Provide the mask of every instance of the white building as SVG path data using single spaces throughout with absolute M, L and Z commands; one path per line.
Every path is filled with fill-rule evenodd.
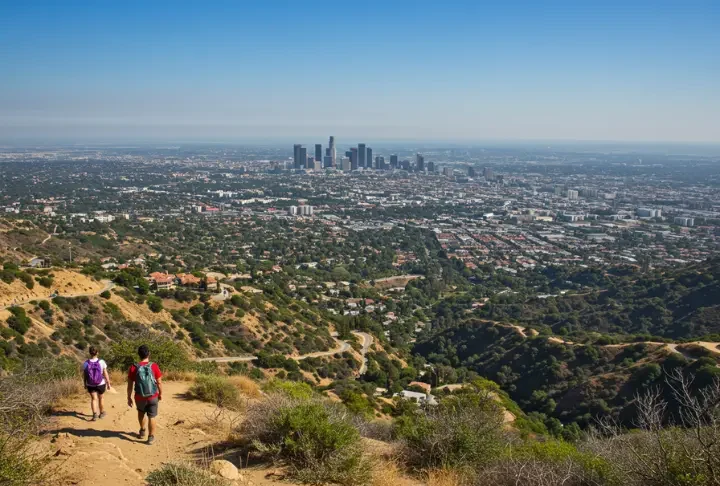
M 675 217 L 674 220 L 674 224 L 687 227 L 691 227 L 694 226 L 694 218 L 686 217 Z

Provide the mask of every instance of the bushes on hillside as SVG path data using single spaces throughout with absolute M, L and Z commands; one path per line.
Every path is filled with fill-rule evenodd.
M 80 393 L 80 382 L 77 378 L 78 374 L 78 366 L 76 362 L 65 359 L 57 360 L 37 358 L 24 363 L 11 374 L 0 377 L 0 484 L 19 485 L 44 484 L 49 481 L 48 461 L 33 445 L 33 437 L 38 431 L 52 405 L 62 398 Z
M 474 468 L 488 463 L 501 454 L 503 445 L 503 418 L 502 409 L 489 393 L 479 393 L 447 397 L 436 406 L 414 409 L 396 419 L 395 434 L 402 444 L 402 455 L 409 465 L 415 469 L 467 467 Z
M 149 486 L 223 486 L 230 485 L 228 481 L 212 476 L 208 471 L 193 464 L 185 463 L 171 463 L 165 464 L 160 468 L 151 472 L 146 479 Z
M 13 314 L 7 319 L 7 323 L 10 328 L 23 335 L 28 331 L 31 325 L 31 320 L 27 317 L 25 309 L 21 307 L 12 307 L 8 310 Z
M 227 378 L 216 375 L 198 375 L 194 384 L 190 389 L 190 394 L 197 399 L 215 404 L 216 406 L 235 410 L 240 409 L 242 405 L 239 388 Z
M 254 450 L 262 456 L 273 459 L 283 459 L 292 469 L 292 474 L 297 480 L 314 484 L 333 483 L 344 485 L 366 484 L 371 476 L 371 464 L 363 454 L 359 432 L 353 423 L 352 415 L 341 405 L 331 403 L 318 398 L 308 399 L 295 399 L 283 394 L 276 394 L 250 406 L 246 419 L 241 427 L 240 436 L 246 439 Z
M 134 339 L 127 339 L 116 342 L 111 345 L 106 355 L 106 360 L 110 368 L 115 369 L 127 370 L 130 366 L 138 361 L 137 351 L 140 345 L 146 344 L 149 348 L 151 361 L 156 362 L 163 370 L 188 371 L 195 368 L 195 364 L 184 349 L 177 343 L 166 337 L 153 334 L 148 332 Z

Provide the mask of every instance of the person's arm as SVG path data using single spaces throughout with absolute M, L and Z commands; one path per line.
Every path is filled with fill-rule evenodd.
M 162 400 L 163 391 L 162 386 L 162 378 L 160 377 L 161 378 L 157 378 L 158 394 L 158 400 Z
M 106 368 L 104 369 L 103 370 L 103 376 L 104 378 L 108 389 L 111 389 L 112 387 L 110 381 L 109 375 L 107 371 L 107 368 Z
M 128 375 L 127 394 L 127 400 L 128 406 L 132 408 L 133 407 L 132 394 L 134 381 L 132 373 L 132 367 L 131 370 Z
M 159 367 L 155 362 L 152 366 L 152 370 L 155 377 L 158 388 L 158 400 L 162 400 L 162 373 Z

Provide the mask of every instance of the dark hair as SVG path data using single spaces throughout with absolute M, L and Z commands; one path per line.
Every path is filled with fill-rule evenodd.
M 150 353 L 149 349 L 147 345 L 141 345 L 138 349 L 138 353 L 139 357 L 143 360 L 149 357 Z
M 91 357 L 94 357 L 98 355 L 98 349 L 94 346 L 90 346 L 89 349 L 89 353 Z

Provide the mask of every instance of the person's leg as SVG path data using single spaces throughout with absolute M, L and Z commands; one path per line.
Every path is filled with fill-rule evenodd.
M 149 437 L 154 437 L 155 433 L 155 422 L 156 422 L 154 417 L 148 417 L 148 433 Z
M 140 438 L 143 438 L 144 436 L 145 429 L 144 424 L 145 412 L 143 411 L 138 410 L 138 420 L 140 428 L 140 432 L 139 434 Z
M 93 417 L 94 418 L 96 418 L 98 413 L 97 410 L 96 405 L 97 393 L 95 392 L 89 392 L 90 398 L 91 409 Z
M 105 395 L 105 385 L 102 385 L 98 391 L 98 412 L 100 412 L 100 416 L 98 417 L 103 418 L 105 415 L 105 403 L 103 399 Z
M 152 445 L 154 441 L 155 436 L 156 424 L 156 418 L 158 411 L 158 407 L 159 403 L 158 399 L 154 399 L 147 402 L 146 407 L 146 411 L 148 418 L 148 426 L 149 430 L 148 441 L 148 445 Z

